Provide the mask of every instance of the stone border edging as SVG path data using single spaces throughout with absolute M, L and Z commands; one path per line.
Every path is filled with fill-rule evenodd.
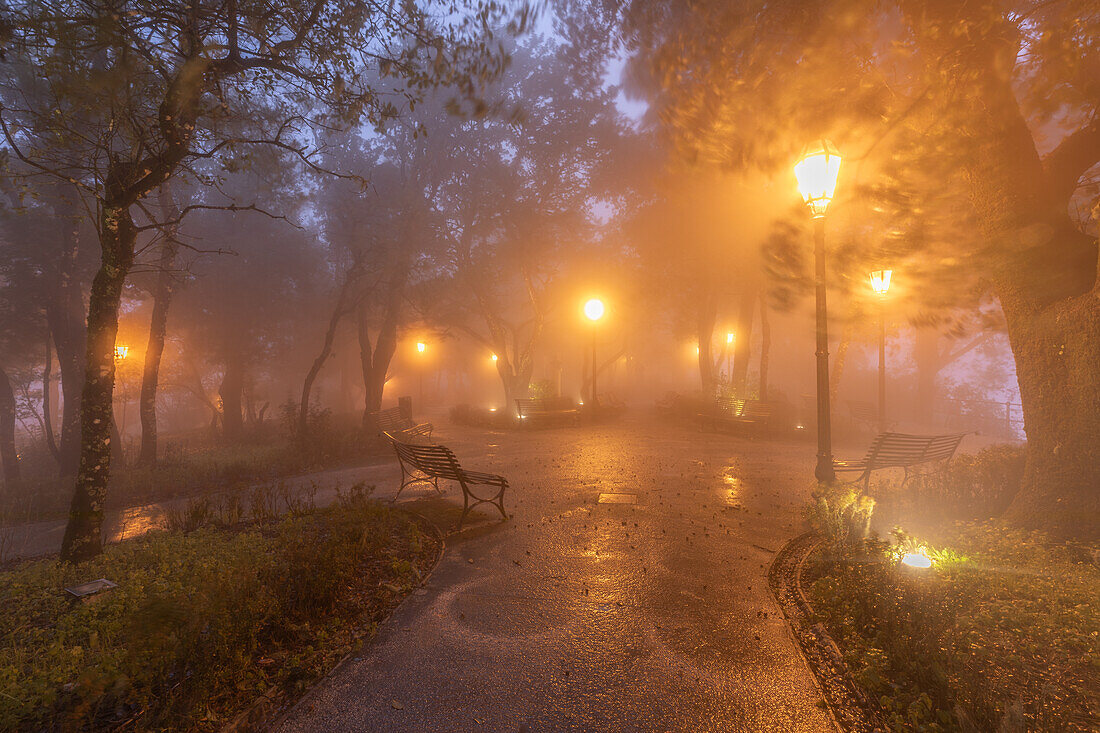
M 362 651 L 362 644 L 347 652 L 326 674 L 321 677 L 288 708 L 275 715 L 280 696 L 275 686 L 263 694 L 229 723 L 221 729 L 221 733 L 235 733 L 252 730 L 272 730 L 282 725 L 309 698 L 355 655 Z M 406 509 L 393 508 L 414 517 L 423 526 L 429 529 L 439 543 L 439 552 L 434 562 L 415 587 L 381 619 L 376 623 L 379 628 L 388 622 L 397 611 L 405 605 L 409 598 L 429 581 L 443 558 L 446 550 L 445 535 L 435 523 L 420 513 Z
M 886 728 L 876 707 L 854 680 L 837 646 L 815 614 L 802 589 L 801 580 L 804 563 L 810 554 L 822 541 L 814 532 L 806 532 L 787 542 L 774 557 L 767 571 L 768 583 L 797 641 L 803 657 L 814 674 L 819 689 L 838 728 L 851 733 L 882 733 Z

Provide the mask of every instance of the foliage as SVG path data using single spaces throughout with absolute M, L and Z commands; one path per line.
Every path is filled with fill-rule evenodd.
M 899 555 L 918 541 L 901 533 L 895 546 L 875 539 L 854 545 L 831 544 L 809 571 L 818 577 L 812 588 L 812 602 L 842 651 L 858 682 L 880 703 L 892 731 L 962 731 L 993 730 L 1094 731 L 1100 721 L 1095 691 L 1100 688 L 1100 612 L 1095 603 L 1095 589 L 1100 586 L 1100 570 L 1072 547 L 1047 545 L 1045 536 L 1026 533 L 997 524 L 960 524 L 934 541 L 932 569 L 914 569 L 898 564 Z
M 1010 504 L 1020 488 L 1023 477 L 1026 449 L 1022 446 L 1003 444 L 986 447 L 977 453 L 957 455 L 944 470 L 925 473 L 911 480 L 902 491 L 897 485 L 880 480 L 873 483 L 873 490 L 879 501 L 879 514 L 876 518 L 876 526 L 887 526 L 903 517 L 908 521 L 919 519 L 924 522 L 941 523 L 946 520 L 984 520 L 1001 515 Z
M 108 729 L 126 725 L 145 730 L 217 730 L 272 685 L 292 696 L 330 668 L 360 638 L 373 632 L 372 624 L 419 580 L 423 569 L 434 560 L 437 548 L 409 517 L 366 499 L 365 488 L 352 489 L 333 508 L 286 518 L 274 524 L 228 531 L 206 526 L 187 533 L 159 533 L 111 547 L 91 562 L 75 566 L 42 559 L 0 574 L 0 602 L 6 610 L 0 621 L 0 729 Z M 61 589 L 100 576 L 116 581 L 119 586 L 82 602 L 68 600 Z
M 817 485 L 812 494 L 812 501 L 807 510 L 809 520 L 814 529 L 831 543 L 840 546 L 850 546 L 858 543 L 868 536 L 871 518 L 875 507 L 875 500 L 868 496 L 862 494 L 856 484 Z

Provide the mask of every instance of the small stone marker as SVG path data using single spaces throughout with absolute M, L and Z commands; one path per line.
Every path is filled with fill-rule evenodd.
M 98 579 L 74 586 L 64 588 L 64 591 L 75 598 L 82 599 L 96 594 L 104 590 L 117 587 L 117 584 L 104 578 Z
M 598 503 L 603 504 L 637 504 L 637 497 L 635 494 L 623 493 L 599 493 Z

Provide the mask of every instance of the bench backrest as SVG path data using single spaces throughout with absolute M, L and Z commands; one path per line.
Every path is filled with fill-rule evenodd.
M 547 411 L 547 403 L 545 399 L 541 398 L 517 398 L 515 399 L 518 414 L 522 415 L 530 413 L 544 412 Z
M 866 460 L 870 468 L 906 467 L 922 463 L 951 459 L 966 433 L 943 435 L 919 435 L 885 432 L 876 436 L 868 452 Z
M 746 400 L 743 405 L 740 416 L 744 418 L 761 419 L 766 419 L 771 417 L 773 409 L 771 403 L 759 400 Z
M 719 412 L 725 415 L 732 416 L 737 416 L 741 415 L 743 408 L 745 404 L 745 400 L 735 398 L 731 396 L 720 396 L 716 398 L 716 406 Z
M 517 413 L 521 415 L 546 412 L 567 411 L 576 409 L 576 405 L 566 397 L 554 397 L 552 398 L 516 398 Z
M 444 446 L 436 444 L 415 444 L 405 443 L 396 439 L 390 436 L 399 460 L 430 476 L 460 481 L 462 469 L 453 453 Z
M 381 410 L 377 413 L 377 417 L 379 428 L 383 431 L 388 433 L 406 430 L 414 426 L 413 421 L 402 416 L 399 406 Z

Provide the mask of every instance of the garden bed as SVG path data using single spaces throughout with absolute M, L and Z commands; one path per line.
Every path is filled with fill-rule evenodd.
M 807 561 L 802 585 L 815 612 L 838 646 L 856 681 L 880 707 L 892 730 L 965 731 L 1100 731 L 1100 606 L 1096 602 L 1100 576 L 1091 548 L 1048 544 L 1043 537 L 989 522 L 960 524 L 923 539 L 933 567 L 922 569 L 898 564 L 898 554 L 906 546 L 882 542 L 824 543 Z
M 364 491 L 350 491 L 332 506 L 261 524 L 201 528 L 192 532 L 157 532 L 136 540 L 108 547 L 102 556 L 80 566 L 62 565 L 51 559 L 29 562 L 0 573 L 0 729 L 165 730 L 217 730 L 238 719 L 261 698 L 268 716 L 294 700 L 366 637 L 430 571 L 441 552 L 441 541 L 431 528 L 413 515 L 370 501 Z M 69 599 L 63 588 L 102 577 L 119 585 L 83 600 Z

